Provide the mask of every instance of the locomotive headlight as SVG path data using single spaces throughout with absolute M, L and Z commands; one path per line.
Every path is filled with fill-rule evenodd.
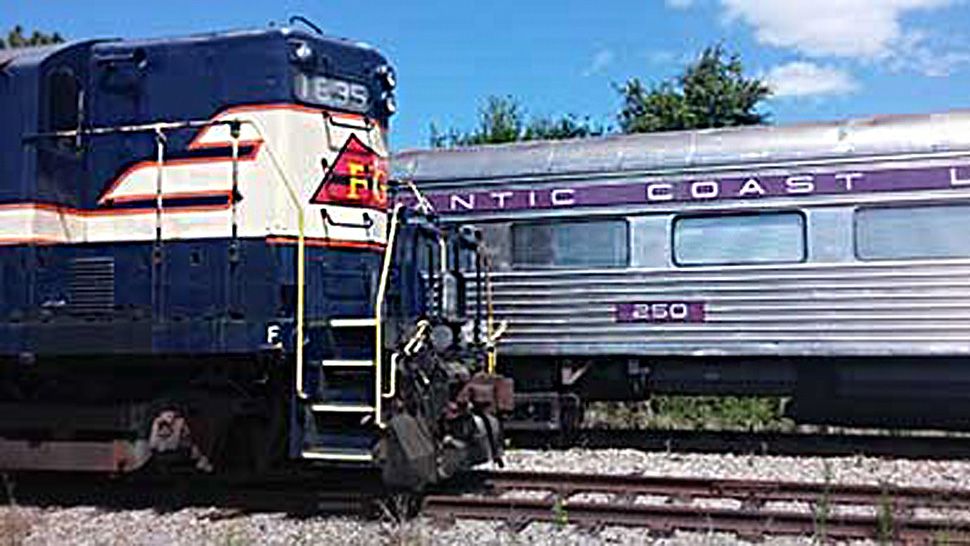
M 385 89 L 392 90 L 396 87 L 397 83 L 396 76 L 394 69 L 388 65 L 381 65 L 376 71 L 377 76 L 381 84 Z
M 315 57 L 315 53 L 311 47 L 305 42 L 297 42 L 293 44 L 293 48 L 291 51 L 292 58 L 295 62 L 306 65 L 311 63 Z
M 390 115 L 394 114 L 397 110 L 397 106 L 395 98 L 393 94 L 386 91 L 382 96 L 385 111 Z

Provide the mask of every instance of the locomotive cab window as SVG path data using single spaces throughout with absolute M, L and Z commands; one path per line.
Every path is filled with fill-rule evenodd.
M 746 264 L 803 262 L 806 258 L 806 229 L 804 216 L 797 212 L 779 212 L 775 213 L 743 214 L 726 216 L 681 217 L 674 220 L 673 241 L 674 262 L 679 265 L 739 265 Z
M 628 226 L 626 220 L 599 220 L 595 221 L 570 221 L 514 224 L 512 228 L 512 244 L 513 264 L 519 266 L 570 267 L 623 267 L 627 265 L 629 253 L 629 239 Z
M 966 236 L 965 227 L 970 216 L 970 204 L 872 208 L 858 209 L 855 214 L 855 250 L 857 258 L 865 260 L 921 259 L 970 257 L 970 239 Z
M 52 132 L 63 131 L 71 131 L 77 129 L 80 124 L 80 106 L 82 90 L 78 80 L 73 72 L 69 68 L 61 67 L 50 73 L 47 78 L 47 120 L 46 129 Z

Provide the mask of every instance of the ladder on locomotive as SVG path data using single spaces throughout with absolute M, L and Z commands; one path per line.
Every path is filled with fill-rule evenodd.
M 313 371 L 319 379 L 315 391 L 299 393 L 304 405 L 304 430 L 300 454 L 303 459 L 347 463 L 368 463 L 374 460 L 373 450 L 383 427 L 383 401 L 394 396 L 396 387 L 396 374 L 393 366 L 385 366 L 382 331 L 385 296 L 387 292 L 402 204 L 394 207 L 389 219 L 387 240 L 382 259 L 381 268 L 372 315 L 364 317 L 336 317 L 328 319 L 326 324 L 332 341 L 324 358 L 317 360 L 308 360 L 305 365 L 316 367 Z

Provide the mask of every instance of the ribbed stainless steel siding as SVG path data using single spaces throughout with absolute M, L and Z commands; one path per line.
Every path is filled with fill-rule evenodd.
M 717 268 L 563 271 L 496 272 L 493 277 L 496 316 L 511 323 L 501 349 L 507 354 L 730 354 L 734 355 L 915 354 L 970 353 L 970 259 L 940 262 L 905 262 L 814 264 Z M 704 323 L 616 323 L 615 310 L 617 303 L 647 301 L 705 301 L 706 315 Z
M 882 203 L 967 202 L 967 192 L 954 189 L 941 191 L 807 196 L 707 203 L 693 202 L 554 210 L 482 212 L 455 215 L 455 220 L 499 227 L 502 222 L 602 215 L 634 218 L 706 210 L 733 212 L 778 209 L 842 213 L 843 225 L 809 225 L 809 242 L 840 246 L 821 253 L 814 247 L 807 263 L 775 266 L 659 267 L 655 269 L 563 270 L 511 270 L 503 263 L 493 275 L 496 313 L 512 325 L 500 348 L 506 354 L 535 355 L 631 354 L 652 355 L 909 355 L 970 353 L 970 260 L 875 262 L 852 261 L 852 237 L 845 232 L 854 207 Z M 407 151 L 392 159 L 396 177 L 411 179 L 424 191 L 530 188 L 646 180 L 658 176 L 674 183 L 696 174 L 822 172 L 838 168 L 877 169 L 954 162 L 964 164 L 970 152 L 970 110 L 937 114 L 878 117 L 817 124 L 679 132 L 551 142 L 525 143 L 452 150 Z M 614 315 L 617 303 L 699 301 L 707 304 L 704 323 L 617 323 Z M 489 243 L 503 248 L 509 245 L 507 231 L 494 233 Z M 670 249 L 657 249 L 665 260 Z M 658 223 L 636 229 L 657 229 Z

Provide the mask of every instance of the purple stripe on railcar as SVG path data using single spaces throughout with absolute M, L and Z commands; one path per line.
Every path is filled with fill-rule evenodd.
M 536 189 L 525 188 L 467 192 L 463 191 L 431 192 L 428 197 L 438 212 L 450 213 L 569 208 L 574 207 L 642 204 L 659 204 L 675 202 L 703 202 L 729 200 L 753 200 L 775 197 L 801 197 L 840 194 L 859 194 L 898 191 L 939 190 L 953 188 L 970 188 L 970 165 L 935 167 L 774 175 L 754 175 L 742 177 L 704 177 L 676 181 L 654 180 L 640 183 L 606 184 L 585 186 L 569 185 Z

